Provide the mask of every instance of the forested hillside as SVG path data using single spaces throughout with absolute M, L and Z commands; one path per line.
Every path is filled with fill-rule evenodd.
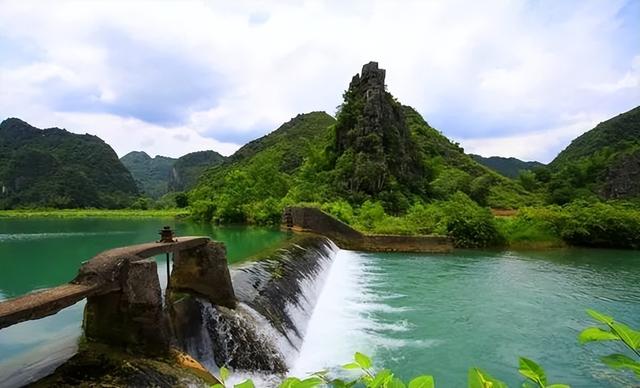
M 82 207 L 118 208 L 130 205 L 138 193 L 134 180 L 128 170 L 124 167 L 111 147 L 96 136 L 74 134 L 60 128 L 38 129 L 17 118 L 11 118 L 3 121 L 0 126 L 0 208 L 7 209 L 27 207 L 77 208 Z
M 158 155 L 152 158 L 144 152 L 136 151 L 132 151 L 120 159 L 123 164 L 131 173 L 141 193 L 150 197 L 156 199 L 167 193 L 169 189 L 169 182 L 172 176 L 172 170 L 175 163 L 176 159 Z
M 479 163 L 507 177 L 514 179 L 518 178 L 520 172 L 525 171 L 544 166 L 542 163 L 535 161 L 525 161 L 512 157 L 500 157 L 496 156 L 488 157 L 484 157 L 479 155 L 471 154 L 470 155 L 473 159 Z
M 122 157 L 121 161 L 132 174 L 141 193 L 153 199 L 158 199 L 170 192 L 177 192 L 189 190 L 194 187 L 198 179 L 207 168 L 213 167 L 223 162 L 225 157 L 214 151 L 200 151 L 187 154 L 177 159 L 158 155 L 153 158 L 144 152 L 134 151 Z
M 632 199 L 640 197 L 640 106 L 599 124 L 591 130 L 578 137 L 550 163 L 547 169 L 534 170 L 536 183 L 548 196 L 548 202 L 562 204 L 579 199 L 589 200 L 597 198 L 604 199 Z
M 196 184 L 199 178 L 206 169 L 216 166 L 224 162 L 225 157 L 214 151 L 208 150 L 189 153 L 177 159 L 173 165 L 171 176 L 168 186 L 169 191 L 184 191 L 192 189 Z
M 212 218 L 221 222 L 276 222 L 284 205 L 301 202 L 330 203 L 343 201 L 354 207 L 359 207 L 367 203 L 379 203 L 387 213 L 399 215 L 406 213 L 413 205 L 436 200 L 446 200 L 459 191 L 469 196 L 479 204 L 497 207 L 512 207 L 535 202 L 534 198 L 518 184 L 477 163 L 460 148 L 434 129 L 413 109 L 399 103 L 386 89 L 384 84 L 385 72 L 372 62 L 364 66 L 361 73 L 353 77 L 335 120 L 325 112 L 315 112 L 298 116 L 271 133 L 244 146 L 219 167 L 209 170 L 189 196 L 196 213 L 206 220 Z

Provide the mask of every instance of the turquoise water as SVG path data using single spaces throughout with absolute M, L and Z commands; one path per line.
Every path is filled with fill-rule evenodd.
M 200 235 L 209 236 L 226 244 L 228 261 L 233 263 L 277 245 L 286 239 L 288 235 L 276 229 L 239 227 L 227 227 L 221 228 L 171 219 L 111 219 L 101 218 L 67 219 L 42 218 L 38 219 L 0 219 L 0 300 L 17 296 L 33 291 L 62 284 L 74 278 L 80 264 L 102 251 L 116 247 L 158 240 L 158 230 L 167 225 L 171 226 L 179 236 Z M 24 322 L 0 331 L 0 387 L 13 377 L 22 382 L 15 374 L 26 375 L 41 368 L 42 364 L 55 363 L 57 356 L 63 359 L 74 353 L 76 341 L 81 332 L 81 324 L 84 300 L 54 315 L 35 321 Z M 158 272 L 162 284 L 166 284 L 166 269 L 165 260 L 162 256 L 158 261 Z
M 363 317 L 376 324 L 369 326 L 370 347 L 362 350 L 372 352 L 379 363 L 408 378 L 420 372 L 433 374 L 439 387 L 464 387 L 468 367 L 477 366 L 502 379 L 511 386 L 520 386 L 522 380 L 517 373 L 518 355 L 538 361 L 546 370 L 551 382 L 566 383 L 576 387 L 622 387 L 637 386 L 638 382 L 629 374 L 611 370 L 601 364 L 598 357 L 609 354 L 624 352 L 624 347 L 613 343 L 580 345 L 577 340 L 578 332 L 595 322 L 584 312 L 588 307 L 604 312 L 636 328 L 640 328 L 640 253 L 631 251 L 566 249 L 562 250 L 534 252 L 495 252 L 461 251 L 449 255 L 361 254 L 364 284 L 363 291 L 367 296 L 367 303 L 375 303 Z
M 361 351 L 373 355 L 377 365 L 390 368 L 406 379 L 418 373 L 434 374 L 438 387 L 465 387 L 468 367 L 478 366 L 515 387 L 522 382 L 517 372 L 517 356 L 523 356 L 536 360 L 545 367 L 551 382 L 569 383 L 574 387 L 630 387 L 635 381 L 630 375 L 604 367 L 599 360 L 600 356 L 625 350 L 613 343 L 578 345 L 577 335 L 584 328 L 595 323 L 584 312 L 587 307 L 605 312 L 634 327 L 640 326 L 640 251 L 562 249 L 536 252 L 463 251 L 443 255 L 377 254 L 339 251 L 315 310 L 295 372 L 313 371 L 347 362 L 354 351 Z M 227 243 L 229 260 L 235 262 L 282 242 L 288 235 L 277 230 L 245 227 L 219 228 L 165 219 L 10 219 L 0 221 L 0 299 L 63 283 L 74 277 L 80 263 L 105 249 L 155 240 L 159 228 L 169 224 L 181 235 L 207 235 Z M 54 316 L 17 325 L 0 331 L 0 386 L 16 382 L 16 370 L 24 378 L 48 363 L 62 360 L 73 352 L 79 335 L 84 301 Z M 162 282 L 165 271 L 164 260 L 160 260 L 158 270 Z

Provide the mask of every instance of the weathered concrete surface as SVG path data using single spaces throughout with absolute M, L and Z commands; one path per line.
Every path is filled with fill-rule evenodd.
M 56 313 L 66 307 L 70 306 L 83 299 L 94 295 L 107 294 L 121 289 L 120 275 L 125 262 L 133 262 L 157 255 L 162 253 L 175 252 L 185 249 L 189 249 L 207 244 L 210 240 L 206 237 L 179 237 L 172 243 L 147 243 L 109 250 L 101 253 L 82 265 L 77 276 L 68 284 L 1 302 L 0 303 L 0 329 L 28 320 L 39 319 Z
M 213 304 L 231 308 L 235 308 L 237 302 L 233 290 L 226 257 L 226 249 L 223 243 L 216 242 L 208 242 L 207 244 L 190 249 L 175 252 L 170 284 L 170 292 L 188 292 L 203 296 Z
M 54 314 L 64 308 L 74 304 L 95 292 L 98 286 L 78 284 L 67 284 L 59 287 L 29 294 L 0 303 L 0 329 L 4 328 L 17 323 L 29 320 L 38 319 Z
M 329 238 L 342 248 L 355 249 L 361 245 L 364 239 L 364 235 L 341 221 L 315 208 L 299 207 L 290 207 L 285 210 L 289 215 L 293 230 L 317 233 L 325 236 Z
M 140 260 L 164 253 L 176 252 L 204 245 L 210 240 L 206 237 L 182 237 L 176 239 L 176 242 L 170 243 L 148 243 L 118 248 L 112 249 L 101 253 L 82 265 L 77 276 L 71 283 L 84 284 L 97 284 L 106 287 L 115 282 L 120 273 L 120 269 L 125 260 L 133 261 Z M 106 292 L 112 291 L 107 288 Z
M 449 252 L 453 250 L 453 244 L 447 236 L 415 236 L 393 235 L 374 235 L 364 234 L 352 228 L 348 225 L 328 214 L 316 208 L 298 207 L 290 207 L 285 210 L 289 222 L 294 226 L 290 229 L 315 233 L 323 235 L 334 241 L 340 248 L 365 251 L 384 252 Z
M 134 261 L 123 261 L 120 277 L 121 289 L 105 294 L 90 296 L 85 307 L 84 326 L 85 336 L 88 340 L 117 346 L 135 352 L 153 355 L 168 353 L 170 340 L 167 318 L 164 313 L 156 262 L 151 259 Z
M 414 236 L 392 235 L 365 235 L 363 242 L 359 249 L 365 251 L 390 252 L 448 252 L 452 251 L 453 246 L 449 238 L 444 236 Z

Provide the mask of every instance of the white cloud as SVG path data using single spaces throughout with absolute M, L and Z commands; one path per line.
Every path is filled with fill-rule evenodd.
M 538 149 L 517 152 L 532 158 L 547 158 L 548 150 L 561 148 L 568 140 L 565 136 L 535 137 L 567 126 L 565 116 L 585 112 L 602 119 L 620 113 L 640 101 L 638 82 L 639 40 L 619 38 L 633 35 L 628 26 L 637 27 L 638 7 L 629 7 L 631 14 L 622 13 L 625 1 L 577 1 L 573 2 L 535 1 L 402 1 L 379 0 L 347 2 L 330 1 L 280 2 L 225 1 L 45 2 L 19 0 L 0 2 L 0 39 L 9 39 L 40 48 L 39 57 L 19 65 L 0 65 L 0 115 L 15 116 L 61 126 L 60 119 L 82 131 L 102 128 L 100 134 L 114 140 L 118 154 L 134 148 L 158 131 L 194 150 L 202 146 L 232 148 L 210 139 L 238 142 L 266 133 L 298 113 L 321 109 L 333 113 L 352 75 L 368 60 L 378 60 L 387 71 L 389 90 L 403 102 L 416 107 L 431 124 L 482 153 L 507 153 L 511 150 L 494 147 L 495 139 L 537 138 Z M 141 133 L 131 145 L 108 133 Z M 164 153 L 170 146 L 144 141 L 151 153 Z M 152 121 L 151 117 L 166 112 L 171 122 Z M 127 58 L 127 66 L 115 66 L 110 60 Z M 108 126 L 91 120 L 108 120 Z M 212 82 L 201 79 L 210 74 Z M 566 134 L 592 128 L 588 126 Z
M 496 137 L 458 139 L 466 152 L 487 156 L 515 157 L 522 160 L 529 161 L 536 160 L 547 164 L 559 153 L 558 145 L 565 145 L 578 136 L 585 132 L 585 128 L 592 128 L 607 117 L 597 117 L 587 114 L 579 114 L 569 117 L 564 117 L 565 123 L 558 127 L 526 133 Z M 549 145 L 556 145 L 554 148 Z
M 46 128 L 55 126 L 64 128 L 71 132 L 84 134 L 88 133 L 97 135 L 114 148 L 120 157 L 131 151 L 146 151 L 150 156 L 160 155 L 174 157 L 178 157 L 190 152 L 205 150 L 215 150 L 224 155 L 230 155 L 238 149 L 239 145 L 232 143 L 221 142 L 211 138 L 204 137 L 194 130 L 186 126 L 166 127 L 149 124 L 134 118 L 124 118 L 109 114 L 87 113 L 64 113 L 58 112 L 53 114 L 46 120 L 35 118 L 29 121 L 32 125 L 41 128 Z

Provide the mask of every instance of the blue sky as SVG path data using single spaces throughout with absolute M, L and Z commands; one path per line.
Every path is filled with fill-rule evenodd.
M 244 143 L 269 132 L 298 113 L 320 110 L 333 114 L 350 79 L 367 61 L 376 60 L 387 70 L 387 88 L 403 103 L 414 106 L 430 124 L 463 146 L 469 152 L 549 161 L 572 140 L 599 122 L 640 105 L 640 0 L 562 1 L 380 1 L 210 1 L 150 2 L 74 1 L 46 2 L 21 0 L 0 2 L 0 117 L 19 117 L 39 127 L 62 126 L 73 132 L 96 134 L 109 142 L 120 156 L 132 150 L 172 156 L 210 148 L 228 155 Z

